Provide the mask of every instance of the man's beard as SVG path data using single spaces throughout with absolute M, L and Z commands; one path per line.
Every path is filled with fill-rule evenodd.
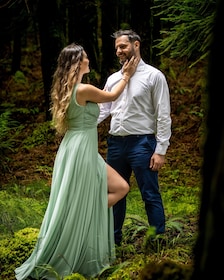
M 122 65 L 124 65 L 124 64 L 126 61 L 127 59 L 129 61 L 132 57 L 133 55 L 135 58 L 136 55 L 133 49 L 132 50 L 126 57 L 126 59 L 121 60 L 120 58 L 119 63 Z
M 125 65 L 123 64 L 127 61 L 125 60 L 129 60 L 127 56 L 126 59 L 119 59 L 119 63 L 122 65 Z

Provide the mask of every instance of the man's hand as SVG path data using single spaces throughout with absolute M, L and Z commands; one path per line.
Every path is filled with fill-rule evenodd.
M 154 153 L 151 158 L 150 163 L 150 164 L 149 168 L 153 171 L 157 171 L 164 165 L 165 161 L 165 155 L 161 155 Z

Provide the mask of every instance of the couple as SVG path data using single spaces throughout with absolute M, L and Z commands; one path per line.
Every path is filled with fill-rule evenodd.
M 89 73 L 89 61 L 86 53 L 82 46 L 73 43 L 63 49 L 59 55 L 57 68 L 54 74 L 51 94 L 52 102 L 51 110 L 55 127 L 58 132 L 64 135 L 56 156 L 53 169 L 51 191 L 49 201 L 40 230 L 36 245 L 31 255 L 20 267 L 15 270 L 16 279 L 55 279 L 45 267 L 50 265 L 62 278 L 76 272 L 86 277 L 96 277 L 102 269 L 109 266 L 115 259 L 115 243 L 120 246 L 122 238 L 122 226 L 124 221 L 126 208 L 126 196 L 129 190 L 129 179 L 133 170 L 144 202 L 149 224 L 155 227 L 157 233 L 165 233 L 165 219 L 163 206 L 158 184 L 158 170 L 163 166 L 171 132 L 170 105 L 168 85 L 164 76 L 159 70 L 143 62 L 140 53 L 141 38 L 133 30 L 120 30 L 114 33 L 116 54 L 123 68 L 109 77 L 103 91 L 89 84 L 82 84 L 83 75 Z M 110 115 L 112 116 L 109 134 L 107 164 L 98 152 L 97 124 Z

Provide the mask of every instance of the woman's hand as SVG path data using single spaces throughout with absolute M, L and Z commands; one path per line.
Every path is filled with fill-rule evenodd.
M 135 72 L 138 64 L 140 60 L 140 58 L 139 57 L 135 57 L 133 55 L 129 61 L 128 60 L 124 63 L 123 67 L 122 71 L 123 69 L 123 79 L 124 79 L 128 82 L 131 77 Z

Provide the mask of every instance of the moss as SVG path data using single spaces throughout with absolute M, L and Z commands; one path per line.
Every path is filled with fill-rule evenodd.
M 138 256 L 138 257 L 130 261 L 123 262 L 117 265 L 111 267 L 100 275 L 100 279 L 115 280 L 119 279 L 130 280 L 140 279 L 143 280 L 190 280 L 193 266 L 176 263 L 171 260 L 165 260 L 161 262 L 155 261 L 149 261 L 146 265 L 144 256 Z M 26 228 L 17 232 L 16 232 L 12 238 L 0 240 L 0 274 L 2 280 L 15 280 L 15 274 L 14 272 L 15 268 L 20 266 L 30 255 L 36 243 L 39 231 L 39 229 L 30 228 Z M 77 273 L 65 277 L 64 280 L 84 280 L 87 278 Z
M 67 276 L 63 279 L 66 280 L 85 280 L 86 278 L 78 273 L 75 273 L 69 276 Z
M 16 232 L 12 238 L 0 240 L 0 262 L 1 264 L 0 268 L 0 272 L 2 279 L 13 280 L 15 279 L 15 275 L 14 272 L 15 268 L 20 266 L 30 255 L 35 245 L 37 238 L 39 230 L 38 229 L 30 228 L 26 228 L 17 232 Z
M 110 280 L 124 279 L 129 280 L 133 279 L 138 279 L 140 271 L 141 271 L 144 265 L 144 262 L 142 258 L 137 258 L 139 259 L 136 259 L 132 262 L 125 262 L 120 264 L 114 272 L 110 276 L 105 279 Z
M 145 266 L 140 275 L 140 279 L 143 280 L 189 280 L 191 276 L 192 271 L 192 267 L 189 265 L 180 264 L 170 260 L 166 260 L 159 263 L 155 262 L 150 262 L 146 265 Z

